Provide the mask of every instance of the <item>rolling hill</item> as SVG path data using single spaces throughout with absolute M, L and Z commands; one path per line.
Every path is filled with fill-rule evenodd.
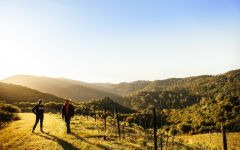
M 224 96 L 236 97 L 240 96 L 240 70 L 234 70 L 226 73 L 214 76 L 206 75 L 186 78 L 178 79 L 171 79 L 159 81 L 153 81 L 146 86 L 146 87 L 139 91 L 134 93 L 129 94 L 124 100 L 123 104 L 128 106 L 137 110 L 142 110 L 150 108 L 154 106 L 160 106 L 161 102 L 161 107 L 166 108 L 184 108 L 200 102 L 201 98 L 210 99 L 216 99 L 216 97 L 226 97 Z
M 55 78 L 41 77 L 25 75 L 18 75 L 2 80 L 2 82 L 25 86 L 39 91 L 48 93 L 56 95 L 60 97 L 69 98 L 76 100 L 82 101 L 86 101 L 92 99 L 101 98 L 107 96 L 115 100 L 115 101 L 119 101 L 123 98 L 121 96 L 111 91 L 111 90 L 107 91 L 106 88 L 100 88 L 91 84 L 86 83 L 79 81 L 72 80 L 64 78 Z
M 147 81 L 136 81 L 128 83 L 124 82 L 119 84 L 103 83 L 87 83 L 79 81 L 63 78 L 56 78 L 40 77 L 24 75 L 19 75 L 8 78 L 1 81 L 3 82 L 21 85 L 44 92 L 53 94 L 62 97 L 71 98 L 75 100 L 86 101 L 92 99 L 96 99 L 104 97 L 109 97 L 115 101 L 127 107 L 139 109 L 149 107 L 149 105 L 154 105 L 154 100 L 159 98 L 160 94 L 163 100 L 164 107 L 169 108 L 183 108 L 198 102 L 203 97 L 214 98 L 220 94 L 225 95 L 240 95 L 240 69 L 237 70 L 233 70 L 226 73 L 213 76 L 214 75 L 204 75 L 192 77 L 182 78 L 170 78 L 165 80 Z
M 35 90 L 25 87 L 18 85 L 8 84 L 0 82 L 0 101 L 3 101 L 8 103 L 23 102 L 37 102 L 38 99 L 44 99 L 44 102 L 54 101 L 55 102 L 63 102 L 64 100 L 64 99 L 47 93 L 43 93 L 36 90 Z
M 124 82 L 119 84 L 107 84 L 99 83 L 95 85 L 100 86 L 110 89 L 111 89 L 120 94 L 124 96 L 135 95 L 140 92 L 145 91 L 153 91 L 172 90 L 178 88 L 182 89 L 186 89 L 195 93 L 198 93 L 202 95 L 207 95 L 207 89 L 211 96 L 215 96 L 217 91 L 224 93 L 229 93 L 229 92 L 233 94 L 238 91 L 240 91 L 240 87 L 236 85 L 240 85 L 240 69 L 236 69 L 238 70 L 234 70 L 224 73 L 225 74 L 213 75 L 205 75 L 197 76 L 182 78 L 171 78 L 163 80 L 147 81 L 136 81 L 128 83 Z
M 168 78 L 170 79 L 160 80 L 150 81 L 140 80 L 132 82 L 123 82 L 118 84 L 104 83 L 94 83 L 96 86 L 105 88 L 110 89 L 119 94 L 123 96 L 127 96 L 134 95 L 140 92 L 145 91 L 152 91 L 156 89 L 164 89 L 172 85 L 185 78 Z

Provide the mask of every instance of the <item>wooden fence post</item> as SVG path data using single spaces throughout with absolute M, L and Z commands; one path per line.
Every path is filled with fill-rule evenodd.
M 94 113 L 95 123 L 96 121 L 96 106 L 94 104 Z
M 156 123 L 156 119 L 155 108 L 153 108 L 153 112 L 154 124 L 154 150 L 155 150 L 159 149 L 157 147 L 157 132 Z
M 146 132 L 147 128 L 146 121 L 148 119 L 145 119 L 144 124 L 144 129 Z
M 140 126 L 142 126 L 142 115 L 140 113 L 139 125 Z
M 116 107 L 116 114 L 117 118 L 118 130 L 119 138 L 121 138 L 120 126 L 119 121 L 118 111 Z
M 122 127 L 123 138 L 124 140 L 125 136 L 124 125 Z
M 104 136 L 104 140 L 106 140 L 106 126 L 107 128 L 106 121 L 107 117 L 106 112 L 106 108 L 104 108 L 104 129 L 105 131 Z
M 227 140 L 225 128 L 224 124 L 222 122 L 221 127 L 222 131 L 223 143 L 223 150 L 227 150 Z
M 88 107 L 86 105 L 86 110 L 85 108 L 86 111 L 87 119 L 88 121 Z

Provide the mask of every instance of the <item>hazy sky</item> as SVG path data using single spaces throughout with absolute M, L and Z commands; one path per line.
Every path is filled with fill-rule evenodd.
M 206 74 L 214 74 L 223 73 L 230 70 L 240 68 L 240 0 L 75 0 L 30 0 L 26 1 L 12 0 L 8 1 L 0 0 L 0 79 L 17 74 L 25 74 L 56 77 L 65 77 L 88 82 L 116 82 L 140 80 L 148 80 L 163 79 L 173 77 L 182 77 Z

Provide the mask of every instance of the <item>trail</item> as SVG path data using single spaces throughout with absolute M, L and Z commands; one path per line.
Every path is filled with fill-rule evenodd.
M 66 129 L 65 122 L 62 120 L 60 115 L 49 114 L 45 114 L 44 119 L 44 124 L 43 128 L 45 133 L 40 132 L 39 123 L 34 133 L 31 132 L 33 124 L 34 124 L 35 118 L 34 114 L 23 113 L 20 114 L 21 120 L 16 121 L 12 122 L 6 127 L 0 130 L 0 149 L 3 150 L 25 150 L 23 149 L 30 150 L 41 150 L 48 149 L 53 150 L 57 149 L 61 150 L 62 149 L 66 150 L 83 149 L 110 149 L 103 145 L 97 143 L 90 139 L 87 140 L 79 135 L 75 133 L 70 135 L 66 134 Z

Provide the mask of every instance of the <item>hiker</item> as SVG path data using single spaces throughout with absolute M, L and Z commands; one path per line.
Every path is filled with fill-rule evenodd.
M 70 132 L 70 121 L 71 119 L 74 115 L 74 106 L 71 104 L 70 103 L 71 99 L 67 99 L 65 102 L 65 103 L 62 108 L 62 118 L 65 119 L 67 129 L 67 133 L 70 134 L 71 130 Z
M 44 107 L 42 103 L 43 102 L 42 99 L 39 99 L 38 103 L 32 110 L 32 111 L 36 116 L 36 120 L 32 130 L 33 133 L 40 119 L 40 128 L 42 133 L 43 131 L 43 125 L 44 111 Z

